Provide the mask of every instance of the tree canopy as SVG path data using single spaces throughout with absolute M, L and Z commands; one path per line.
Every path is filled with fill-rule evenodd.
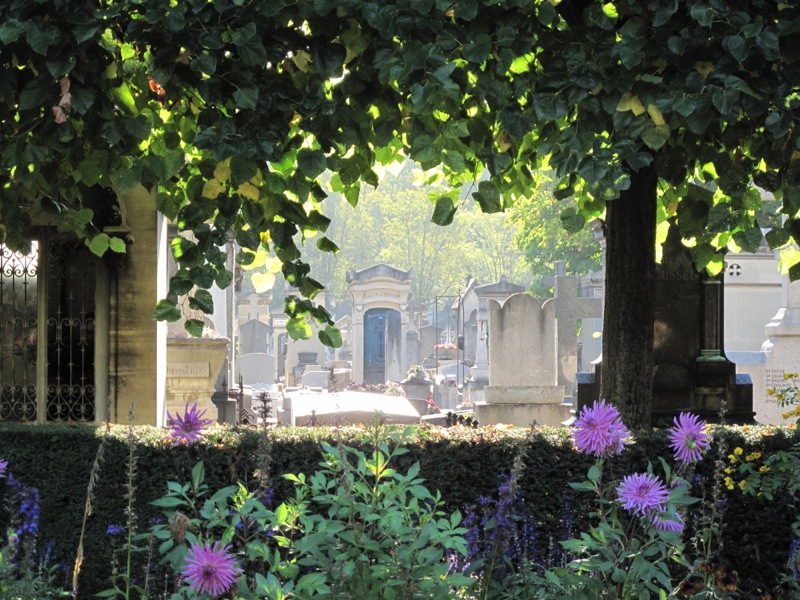
M 487 213 L 503 211 L 536 186 L 535 168 L 550 167 L 558 176 L 557 195 L 575 200 L 564 216 L 572 228 L 609 208 L 608 290 L 622 303 L 605 305 L 627 328 L 604 326 L 604 344 L 629 354 L 603 353 L 615 388 L 608 391 L 634 426 L 644 423 L 645 413 L 628 414 L 626 405 L 647 405 L 647 361 L 635 381 L 614 376 L 613 369 L 646 349 L 652 299 L 630 298 L 619 284 L 632 268 L 644 270 L 644 287 L 652 287 L 652 219 L 675 216 L 699 266 L 718 273 L 728 244 L 753 249 L 762 235 L 754 213 L 760 206 L 759 186 L 782 200 L 786 223 L 767 234 L 773 248 L 800 238 L 800 137 L 797 130 L 800 72 L 800 6 L 775 0 L 399 0 L 393 1 L 165 0 L 11 0 L 0 6 L 0 99 L 2 103 L 0 165 L 2 239 L 12 247 L 22 247 L 39 213 L 57 214 L 59 226 L 85 237 L 95 253 L 124 248 L 95 222 L 107 188 L 123 195 L 138 184 L 158 189 L 158 208 L 190 236 L 180 236 L 174 247 L 179 268 L 170 285 L 174 295 L 193 293 L 193 308 L 212 309 L 208 286 L 230 284 L 221 247 L 231 234 L 242 249 L 236 260 L 247 265 L 263 245 L 276 254 L 286 279 L 310 299 L 322 288 L 301 258 L 297 239 L 305 232 L 324 232 L 328 224 L 318 205 L 328 195 L 318 179 L 327 169 L 334 173 L 330 186 L 355 204 L 362 184 L 378 185 L 375 163 L 388 163 L 404 152 L 426 169 L 441 166 L 454 188 L 437 199 L 433 220 L 442 225 L 452 221 L 463 182 L 480 180 L 472 196 Z M 329 314 L 310 300 L 290 301 L 290 312 L 329 322 Z M 156 313 L 167 320 L 179 318 L 174 304 L 164 300 Z M 317 244 L 323 250 L 336 251 L 335 241 L 321 235 Z M 796 255 L 787 261 L 792 278 L 800 276 Z M 612 256 L 636 256 L 644 248 L 640 264 Z

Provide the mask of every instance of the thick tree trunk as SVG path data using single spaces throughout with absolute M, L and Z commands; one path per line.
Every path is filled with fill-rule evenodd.
M 657 175 L 651 166 L 631 174 L 631 187 L 607 205 L 605 306 L 604 310 L 601 397 L 616 405 L 628 427 L 634 429 L 649 428 L 652 399 L 653 351 L 655 303 L 655 240 Z

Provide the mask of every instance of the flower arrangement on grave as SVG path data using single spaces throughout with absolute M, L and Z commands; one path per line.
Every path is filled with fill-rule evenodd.
M 455 350 L 457 347 L 455 343 L 453 342 L 448 342 L 446 343 L 439 343 L 434 345 L 434 349 L 439 350 Z
M 385 394 L 393 396 L 406 396 L 405 391 L 399 383 L 391 381 L 387 381 Z
M 405 379 L 400 383 L 422 383 L 429 384 L 431 381 L 430 377 L 426 369 L 421 365 L 414 365 L 407 371 Z

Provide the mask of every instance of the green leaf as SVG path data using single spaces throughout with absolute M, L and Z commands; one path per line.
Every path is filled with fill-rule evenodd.
M 125 242 L 123 239 L 116 237 L 110 237 L 109 242 L 109 248 L 114 252 L 120 253 L 124 253 L 128 250 Z
M 339 251 L 339 247 L 332 241 L 324 236 L 317 240 L 316 245 L 319 250 L 323 252 L 328 252 L 335 253 Z
M 651 150 L 658 150 L 663 146 L 670 137 L 670 128 L 666 125 L 661 125 L 657 126 L 649 126 L 642 132 L 641 139 Z
M 153 315 L 153 319 L 161 321 L 162 320 L 170 322 L 175 322 L 179 320 L 182 315 L 180 310 L 176 307 L 175 303 L 169 300 L 162 300 L 157 303 L 157 305 Z
M 745 231 L 736 232 L 733 237 L 734 241 L 746 252 L 755 253 L 757 252 L 764 237 L 760 228 L 752 228 Z
M 94 255 L 102 257 L 109 248 L 109 236 L 104 233 L 100 233 L 92 238 L 88 243 L 89 248 Z
M 724 38 L 722 42 L 722 46 L 737 62 L 741 63 L 745 61 L 749 54 L 745 39 L 737 35 L 731 35 Z
M 38 23 L 34 21 L 29 25 L 26 38 L 31 48 L 39 54 L 46 55 L 48 48 L 52 45 L 59 39 L 60 31 L 54 27 L 49 27 L 46 29 L 42 30 Z
M 445 226 L 452 223 L 456 210 L 455 204 L 451 198 L 447 196 L 443 196 L 437 199 L 431 220 L 434 223 L 441 226 Z
M 166 496 L 155 500 L 149 503 L 152 505 L 163 508 L 173 508 L 184 505 L 185 501 L 180 498 L 170 496 Z
M 494 183 L 490 181 L 483 181 L 479 183 L 478 192 L 473 193 L 473 196 L 480 206 L 483 212 L 488 213 L 495 213 L 503 210 L 499 191 Z
M 255 109 L 258 101 L 259 91 L 257 87 L 253 86 L 249 87 L 242 87 L 233 92 L 233 98 L 240 108 L 245 109 Z
M 201 460 L 201 462 L 196 463 L 192 470 L 192 484 L 193 490 L 198 491 L 203 483 L 205 478 L 205 471 L 204 464 Z
M 297 162 L 298 168 L 308 179 L 315 179 L 325 171 L 327 167 L 327 160 L 324 153 L 320 150 L 301 149 L 297 155 Z
M 334 326 L 328 325 L 325 329 L 318 332 L 318 337 L 323 344 L 330 347 L 337 348 L 341 347 L 343 342 L 340 330 Z
M 0 27 L 0 43 L 7 45 L 11 44 L 17 41 L 21 33 L 25 32 L 25 27 L 16 19 L 10 19 L 2 24 Z
M 201 311 L 207 314 L 213 313 L 214 307 L 213 298 L 208 290 L 198 289 L 193 296 L 189 298 L 189 305 L 192 309 Z
M 770 249 L 774 249 L 779 248 L 787 244 L 790 240 L 790 235 L 788 231 L 781 227 L 776 227 L 767 232 L 765 237 L 769 245 Z
M 696 102 L 693 98 L 689 97 L 682 97 L 675 100 L 672 104 L 672 109 L 680 114 L 685 117 L 687 117 L 695 111 L 696 107 Z
M 576 207 L 568 207 L 562 211 L 560 216 L 562 225 L 567 232 L 572 233 L 577 233 L 582 229 L 586 221 L 585 217 L 577 211 Z
M 492 40 L 486 33 L 479 33 L 475 38 L 475 40 L 465 44 L 462 50 L 462 57 L 470 62 L 481 64 L 488 58 L 492 48 Z
M 304 317 L 299 316 L 289 318 L 286 327 L 287 327 L 287 331 L 291 338 L 295 340 L 302 339 L 307 339 L 311 338 L 313 332 L 311 326 L 306 322 Z
M 205 326 L 204 322 L 200 320 L 194 319 L 187 319 L 184 325 L 185 330 L 191 335 L 195 337 L 201 337 Z

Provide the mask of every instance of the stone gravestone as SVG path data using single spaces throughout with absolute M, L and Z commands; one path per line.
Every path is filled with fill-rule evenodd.
M 782 306 L 764 329 L 768 339 L 762 346 L 765 361 L 757 367 L 751 367 L 753 379 L 755 404 L 758 422 L 773 424 L 785 424 L 797 419 L 784 420 L 782 414 L 790 411 L 792 407 L 778 405 L 777 399 L 766 391 L 772 389 L 778 391 L 791 385 L 783 376 L 788 373 L 800 373 L 800 281 L 790 282 L 788 276 L 784 276 L 782 291 Z
M 508 281 L 505 276 L 501 276 L 499 281 L 475 287 L 474 290 L 477 300 L 476 326 L 474 330 L 475 338 L 475 357 L 474 364 L 470 370 L 470 377 L 465 383 L 465 394 L 468 402 L 473 404 L 484 400 L 484 389 L 489 383 L 489 306 L 492 299 L 502 305 L 511 295 L 525 292 L 525 287 Z
M 726 404 L 725 421 L 729 423 L 753 423 L 752 380 L 746 375 L 736 375 L 736 365 L 725 357 L 723 343 L 723 284 L 721 276 L 715 277 L 696 271 L 690 250 L 682 242 L 677 226 L 672 223 L 664 243 L 661 264 L 656 266 L 656 302 L 654 332 L 653 400 L 651 421 L 654 426 L 670 425 L 679 412 L 689 411 L 708 421 L 719 421 L 722 402 Z M 578 406 L 592 403 L 599 395 L 603 364 L 599 364 L 594 375 L 579 377 Z
M 248 353 L 239 356 L 236 365 L 238 372 L 242 379 L 243 385 L 250 386 L 257 384 L 264 384 L 268 385 L 274 383 L 275 379 L 274 365 L 275 361 L 273 355 L 266 353 Z
M 474 404 L 476 417 L 481 426 L 502 423 L 526 427 L 534 424 L 557 426 L 570 417 L 571 405 L 563 403 L 564 389 L 557 384 L 556 348 L 554 300 L 546 300 L 543 304 L 528 294 L 519 293 L 510 296 L 502 306 L 496 301 L 489 302 L 489 385 L 484 390 L 485 400 Z
M 578 276 L 567 276 L 565 270 L 566 263 L 562 261 L 555 262 L 556 276 L 549 281 L 543 278 L 543 284 L 551 284 L 555 290 L 555 316 L 557 324 L 558 363 L 558 385 L 563 386 L 568 396 L 572 396 L 576 383 L 576 375 L 578 371 L 577 323 L 579 319 L 594 319 L 602 317 L 603 303 L 602 298 L 588 297 L 578 297 L 579 281 Z
M 240 326 L 239 331 L 239 350 L 240 354 L 260 353 L 266 353 L 268 350 L 268 338 L 270 334 L 270 326 L 258 320 L 249 320 Z

